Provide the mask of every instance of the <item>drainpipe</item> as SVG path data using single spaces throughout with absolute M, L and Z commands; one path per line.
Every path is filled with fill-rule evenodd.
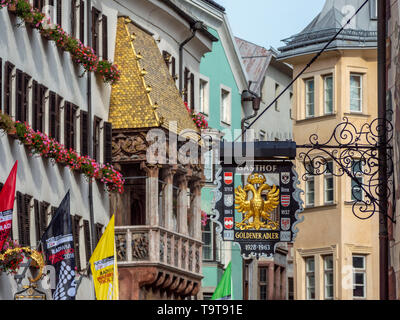
M 201 29 L 203 27 L 203 23 L 201 21 L 197 21 L 191 26 L 191 30 L 192 34 L 179 45 L 179 91 L 182 96 L 183 84 L 183 49 L 186 44 L 192 40 L 195 36 L 197 31 Z
M 93 119 L 92 102 L 92 76 L 90 72 L 87 72 L 87 97 L 88 115 L 89 123 L 88 128 L 89 132 L 88 136 L 89 156 L 93 159 L 93 124 L 92 117 Z M 91 232 L 91 251 L 93 252 L 95 248 L 95 226 L 94 219 L 93 196 L 93 182 L 89 180 L 89 196 L 88 194 L 89 202 L 89 217 Z M 87 45 L 92 48 L 92 31 L 91 0 L 86 1 L 87 5 Z
M 386 121 L 387 117 L 386 112 L 386 96 L 387 88 L 386 65 L 386 6 L 387 0 L 380 0 L 378 3 L 378 111 L 379 125 L 382 130 L 380 133 L 379 146 L 379 179 L 381 182 L 381 186 L 379 190 L 379 202 L 381 206 L 381 210 L 379 212 L 379 243 L 380 277 L 380 300 L 388 300 L 389 296 L 389 283 L 388 279 L 389 259 L 388 253 L 389 249 L 388 236 L 388 221 L 387 216 L 388 212 L 387 191 L 388 170 L 387 163 L 387 134 Z M 382 183 L 384 180 L 386 183 Z

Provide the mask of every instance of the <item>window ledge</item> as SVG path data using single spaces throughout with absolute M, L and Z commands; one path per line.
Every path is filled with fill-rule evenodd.
M 369 114 L 367 114 L 362 112 L 358 112 L 352 111 L 354 112 L 348 112 L 343 114 L 346 116 L 355 116 L 368 118 L 372 116 Z
M 318 121 L 331 118 L 336 118 L 337 114 L 338 113 L 330 113 L 332 114 L 327 114 L 319 116 L 304 118 L 305 119 L 295 120 L 296 124 L 300 124 L 304 122 Z
M 327 210 L 331 209 L 337 206 L 337 204 L 335 201 L 334 203 L 324 204 L 325 205 L 311 206 L 305 206 L 304 210 L 311 211 L 324 209 Z

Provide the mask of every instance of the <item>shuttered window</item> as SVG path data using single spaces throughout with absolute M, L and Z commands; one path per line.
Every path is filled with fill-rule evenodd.
M 111 164 L 112 162 L 112 124 L 108 122 L 104 122 L 104 164 Z
M 108 21 L 107 16 L 103 15 L 102 16 L 102 56 L 104 60 L 108 60 Z
M 90 230 L 89 221 L 87 220 L 83 220 L 84 235 L 85 247 L 85 252 L 86 262 L 87 264 L 91 256 L 91 247 L 90 234 Z
M 69 102 L 66 102 L 64 108 L 64 144 L 67 149 L 75 149 L 75 141 L 76 123 L 75 118 L 76 120 L 76 114 L 78 107 Z
M 185 68 L 184 73 L 184 95 L 183 93 L 184 102 L 188 102 L 188 96 L 189 76 L 190 72 L 189 69 Z
M 63 9 L 62 11 L 63 1 L 61 0 L 57 0 L 56 13 L 56 20 L 58 25 L 62 27 L 62 21 Z
M 33 114 L 33 129 L 36 131 L 44 132 L 45 124 L 45 95 L 47 90 L 48 89 L 34 80 L 33 83 L 32 88 L 33 92 L 32 96 Z
M 17 215 L 19 243 L 22 246 L 30 246 L 30 202 L 32 197 L 28 195 L 24 195 L 20 192 L 17 192 Z
M 190 107 L 193 112 L 195 109 L 195 101 L 194 84 L 194 75 L 195 74 L 191 73 L 190 78 Z
M 47 226 L 47 213 L 49 206 L 49 204 L 45 202 L 39 202 L 39 201 L 35 199 L 34 201 L 34 205 L 35 223 L 36 239 L 37 241 L 41 239 Z
M 71 13 L 70 17 L 71 19 L 70 24 L 71 22 L 71 35 L 76 38 L 76 12 L 77 0 L 71 0 Z
M 29 83 L 31 78 L 28 74 L 24 73 L 20 70 L 17 70 L 16 75 L 16 121 L 26 122 L 28 121 L 29 99 Z
M 85 2 L 82 0 L 80 0 L 79 11 L 79 38 L 82 43 L 84 43 L 85 39 Z
M 89 133 L 89 121 L 88 112 L 81 110 L 80 113 L 80 133 L 81 137 L 80 142 L 81 149 L 80 152 L 82 156 L 86 156 L 89 155 L 89 139 L 88 141 Z
M 99 162 L 100 160 L 100 135 L 101 137 L 100 131 L 101 119 L 95 116 L 94 118 L 93 131 L 93 157 L 95 161 Z
M 94 7 L 92 7 L 92 47 L 94 51 L 96 54 L 97 56 L 99 53 L 99 25 L 100 11 Z
M 80 223 L 81 217 L 76 215 L 74 216 L 73 216 L 71 220 L 72 222 L 72 228 L 74 244 L 75 260 L 76 266 L 78 270 L 78 271 L 82 270 L 81 266 L 80 255 Z
M 11 115 L 12 109 L 12 73 L 15 66 L 11 63 L 6 61 L 5 66 L 4 87 L 4 113 Z
M 62 97 L 53 92 L 50 92 L 49 97 L 49 114 L 50 112 L 49 119 L 49 135 L 57 141 L 60 141 L 60 131 L 61 127 L 60 125 L 61 107 Z
M 98 223 L 95 224 L 96 238 L 95 237 L 96 241 L 96 245 L 97 245 L 103 233 L 103 228 L 104 226 L 102 224 Z

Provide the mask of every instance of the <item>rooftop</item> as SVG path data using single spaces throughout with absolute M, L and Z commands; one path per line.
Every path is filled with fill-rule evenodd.
M 287 44 L 279 49 L 281 53 L 278 59 L 282 59 L 319 51 L 325 46 L 359 8 L 363 2 L 362 0 L 326 0 L 325 4 L 322 10 L 309 24 L 306 28 L 299 33 L 281 41 Z M 376 1 L 369 1 L 369 4 L 363 7 L 351 22 L 339 35 L 332 43 L 328 49 L 377 48 L 377 32 Z

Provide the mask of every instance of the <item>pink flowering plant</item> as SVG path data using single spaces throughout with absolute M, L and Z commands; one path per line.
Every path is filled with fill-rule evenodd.
M 2 255 L 4 255 L 4 259 L 0 261 L 0 272 L 5 272 L 6 274 L 10 274 L 14 275 L 17 274 L 20 267 L 21 262 L 24 260 L 24 255 L 21 247 L 16 240 L 12 240 L 9 238 L 7 238 L 0 253 Z M 11 253 L 6 255 L 4 254 L 8 251 L 6 250 L 12 250 L 14 251 Z
M 74 62 L 78 63 L 84 68 L 85 72 L 95 72 L 100 75 L 105 83 L 115 84 L 120 79 L 120 70 L 118 70 L 118 66 L 106 60 L 100 60 L 92 48 L 84 45 L 81 41 L 71 36 L 63 30 L 61 26 L 51 23 L 50 19 L 33 7 L 28 0 L 0 0 L 0 9 L 8 6 L 8 9 L 15 8 L 16 15 L 24 22 L 31 25 L 33 28 L 38 29 L 42 36 L 47 39 L 55 42 L 56 46 L 70 53 Z
M 96 161 L 87 156 L 80 156 L 75 150 L 66 148 L 56 140 L 49 137 L 43 133 L 35 131 L 26 124 L 17 121 L 15 122 L 16 136 L 26 147 L 28 147 L 32 155 L 37 154 L 44 158 L 52 159 L 57 163 L 68 166 L 72 170 L 80 172 L 85 175 L 88 179 L 96 179 L 104 183 L 109 192 L 116 192 L 123 193 L 124 180 L 121 173 L 114 169 L 112 165 L 107 164 L 107 165 L 97 163 Z
M 186 108 L 197 128 L 202 129 L 207 129 L 209 128 L 208 123 L 204 115 L 200 113 L 196 113 L 196 112 L 191 110 L 188 106 L 187 102 L 184 102 Z
M 208 219 L 208 216 L 206 212 L 202 210 L 201 213 L 201 223 L 204 229 L 205 226 L 206 227 Z

